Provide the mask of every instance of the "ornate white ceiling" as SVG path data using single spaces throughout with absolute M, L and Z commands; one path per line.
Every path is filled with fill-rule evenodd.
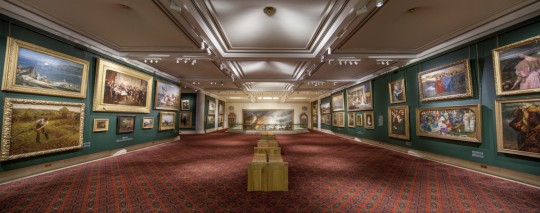
M 180 82 L 185 87 L 184 91 L 200 90 L 232 102 L 305 102 L 398 68 L 403 65 L 416 61 L 540 14 L 540 2 L 536 0 L 385 0 L 382 7 L 375 7 L 376 0 L 150 0 L 6 0 L 0 2 L 0 12 L 123 61 Z M 274 14 L 270 16 L 264 13 L 264 7 L 272 7 L 276 9 Z M 150 59 L 159 59 L 158 63 L 150 63 Z

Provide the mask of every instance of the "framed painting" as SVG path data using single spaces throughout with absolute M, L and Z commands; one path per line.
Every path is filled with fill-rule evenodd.
M 158 127 L 159 131 L 161 131 L 174 130 L 176 127 L 176 112 L 160 112 L 159 115 L 159 123 Z
M 109 127 L 109 119 L 94 119 L 93 124 L 93 132 L 103 132 L 108 131 Z
M 416 127 L 416 133 L 418 136 L 422 136 L 439 138 L 472 142 L 481 143 L 481 138 L 482 134 L 481 129 L 481 110 L 480 105 L 466 105 L 464 106 L 436 107 L 437 108 L 420 108 L 416 109 L 416 118 L 417 122 Z
M 89 62 L 81 59 L 64 54 L 23 41 L 8 37 L 7 39 L 6 58 L 3 77 L 2 90 L 26 93 L 45 95 L 81 98 L 86 98 L 87 81 L 89 70 Z
M 216 104 L 215 101 L 210 101 L 209 99 L 208 104 L 208 115 L 215 115 L 216 108 Z
M 302 113 L 302 115 L 301 113 L 299 117 L 300 123 L 300 127 L 303 128 L 307 128 L 308 126 L 308 115 L 306 113 Z
M 374 129 L 374 116 L 373 111 L 368 111 L 364 113 L 364 128 L 369 129 Z
M 332 118 L 332 126 L 341 127 L 345 127 L 345 121 L 344 112 L 334 112 Z
M 348 127 L 353 128 L 355 127 L 355 113 L 353 112 L 349 112 L 348 115 Z
M 330 126 L 331 124 L 332 118 L 332 114 L 326 114 L 326 119 L 327 117 L 326 121 L 326 125 Z
M 223 125 L 223 115 L 218 115 L 218 127 L 222 127 Z
M 311 108 L 312 112 L 312 115 L 318 115 L 318 106 L 317 102 L 312 102 Z
M 224 111 L 224 109 L 223 111 L 224 107 L 222 103 L 220 101 L 218 104 L 218 113 L 219 115 L 223 115 Z
M 143 117 L 142 122 L 142 128 L 145 129 L 152 129 L 154 126 L 154 118 L 152 117 Z
M 9 98 L 5 98 L 4 104 L 2 137 L 1 148 L 1 157 L 0 161 L 4 161 L 46 154 L 63 151 L 82 148 L 83 141 L 84 121 L 84 103 L 45 101 L 25 99 Z
M 321 114 L 326 114 L 331 113 L 331 110 L 330 101 L 326 100 L 327 101 L 321 101 L 320 110 L 321 110 Z
M 326 113 L 325 115 L 321 115 L 321 124 L 323 124 L 327 125 L 327 118 Z
M 507 153 L 532 157 L 540 158 L 540 145 L 538 142 L 540 139 L 540 117 L 540 99 L 520 99 L 516 100 L 496 100 L 496 112 L 497 146 L 498 152 Z
M 401 103 L 406 102 L 406 95 L 405 84 L 404 79 L 399 79 L 401 80 L 398 80 L 391 82 L 388 84 L 389 90 L 390 103 L 392 104 L 397 103 Z
M 410 140 L 409 119 L 409 106 L 394 106 L 388 108 L 388 136 L 394 138 L 406 140 Z
M 98 58 L 97 61 L 97 66 L 94 96 L 93 103 L 93 111 L 118 112 L 145 113 L 150 113 L 152 82 L 152 76 L 145 74 L 104 59 Z
M 312 118 L 312 124 L 317 124 L 318 121 L 316 120 L 318 119 L 317 116 L 318 115 L 313 115 Z
M 501 47 L 497 48 L 493 50 L 493 62 L 495 70 L 496 94 L 499 95 L 509 95 L 540 92 L 540 69 L 538 68 L 540 63 L 540 36 L 536 36 L 531 38 L 527 39 Z
M 369 110 L 373 109 L 372 94 L 372 88 L 371 81 L 360 84 L 360 85 L 347 89 L 347 107 L 348 111 Z
M 362 114 L 356 114 L 356 126 L 363 126 L 363 121 Z
M 190 110 L 190 100 L 181 100 L 181 110 L 188 111 Z
M 167 110 L 171 110 L 178 111 L 180 108 L 180 89 L 178 86 L 171 84 L 166 83 L 158 80 L 156 80 L 156 86 L 154 106 L 155 109 Z
M 130 133 L 134 131 L 135 121 L 135 116 L 129 115 L 123 115 L 117 117 L 117 134 L 128 133 Z
M 419 90 L 421 102 L 444 100 L 462 98 L 472 97 L 472 86 L 471 73 L 469 63 L 469 59 L 466 59 L 424 71 L 418 73 Z
M 192 126 L 192 113 L 190 112 L 180 112 L 180 123 L 179 127 L 182 128 L 191 128 Z
M 243 128 L 246 130 L 293 130 L 294 114 L 294 109 L 243 109 L 242 116 Z
M 332 111 L 343 111 L 344 109 L 344 95 L 343 93 L 339 93 L 332 96 Z
M 214 125 L 215 123 L 215 117 L 214 115 L 210 115 L 208 116 L 207 117 L 207 125 Z

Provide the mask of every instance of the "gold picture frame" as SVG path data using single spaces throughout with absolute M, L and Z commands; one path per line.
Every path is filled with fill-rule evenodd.
M 331 113 L 331 105 L 330 100 L 326 99 L 327 100 L 321 101 L 320 108 L 321 114 L 326 114 Z
M 216 113 L 216 102 L 213 100 L 209 100 L 208 103 L 208 115 L 215 115 Z
M 353 128 L 355 128 L 356 124 L 355 126 L 355 113 L 353 112 L 348 112 L 348 127 Z
M 185 111 L 189 111 L 190 109 L 190 100 L 181 100 L 181 110 Z
M 364 112 L 364 128 L 367 129 L 375 129 L 374 121 L 374 115 L 373 111 L 368 111 Z
M 150 112 L 151 105 L 152 87 L 153 82 L 151 76 L 113 62 L 98 57 L 97 62 L 97 66 L 95 86 L 93 102 L 93 111 L 112 112 L 148 113 Z
M 404 78 L 399 80 L 393 81 L 388 84 L 390 101 L 391 104 L 400 103 L 406 102 L 406 91 Z
M 89 62 L 85 60 L 78 58 L 42 47 L 10 37 L 7 40 L 3 79 L 2 90 L 25 93 L 80 98 L 85 98 L 87 86 L 89 69 Z
M 154 128 L 155 123 L 154 122 L 154 117 L 143 117 L 142 122 L 142 129 L 150 129 Z
M 495 73 L 495 78 L 496 94 L 501 96 L 506 95 L 510 95 L 530 93 L 536 93 L 540 92 L 540 83 L 538 79 L 540 75 L 539 71 L 531 71 L 532 67 L 538 66 L 540 62 L 540 56 L 537 52 L 540 47 L 540 35 L 494 49 L 493 50 L 493 61 Z
M 180 112 L 180 123 L 179 128 L 191 128 L 192 126 L 192 113 L 190 112 Z
M 356 126 L 363 126 L 363 118 L 362 114 L 356 114 Z
M 416 135 L 421 136 L 439 138 L 463 141 L 470 142 L 481 143 L 482 132 L 481 117 L 481 109 L 480 105 L 466 105 L 462 106 L 435 107 L 427 108 L 416 108 Z
M 346 90 L 347 96 L 347 111 L 371 110 L 373 109 L 373 100 L 372 83 L 373 82 L 369 81 L 356 86 Z
M 446 100 L 472 97 L 472 80 L 469 62 L 469 58 L 424 71 L 418 73 L 418 80 L 420 97 L 420 101 L 424 102 Z
M 108 131 L 109 127 L 109 119 L 94 119 L 93 124 L 93 132 L 103 132 Z
M 173 130 L 176 129 L 176 112 L 160 112 L 159 115 L 159 125 L 158 130 L 161 131 Z
M 388 136 L 394 138 L 405 140 L 410 140 L 409 117 L 409 106 L 393 106 L 388 108 Z
M 345 119 L 344 112 L 334 112 L 332 116 L 332 126 L 341 127 L 345 127 Z
M 343 111 L 345 109 L 344 102 L 344 94 L 342 91 L 341 93 L 333 95 L 332 98 L 332 111 Z
M 497 152 L 540 158 L 540 146 L 537 141 L 540 134 L 537 129 L 540 127 L 540 99 L 534 99 L 497 100 L 495 108 L 496 118 L 497 148 Z
M 82 148 L 83 143 L 85 104 L 81 103 L 49 101 L 33 100 L 29 99 L 5 98 L 4 105 L 1 150 L 1 157 L 0 161 L 4 161 L 70 150 Z
M 166 110 L 172 110 L 176 111 L 180 110 L 180 87 L 176 86 L 177 85 L 167 83 L 157 80 L 156 81 L 156 87 L 155 94 L 154 107 L 155 109 Z

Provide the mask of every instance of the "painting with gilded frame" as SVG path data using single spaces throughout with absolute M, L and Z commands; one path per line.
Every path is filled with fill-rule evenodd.
M 401 103 L 406 102 L 406 96 L 405 83 L 404 79 L 400 79 L 400 80 L 393 81 L 388 84 L 389 90 L 390 103 L 393 104 L 397 103 Z
M 394 106 L 388 108 L 388 136 L 394 138 L 406 140 L 410 140 L 409 119 L 409 106 Z
M 134 132 L 135 122 L 135 116 L 129 115 L 121 115 L 117 117 L 117 134 L 128 133 Z
M 317 124 L 318 121 L 316 120 L 318 119 L 317 116 L 318 115 L 313 115 L 312 118 L 312 124 Z M 312 126 L 315 127 L 315 125 Z
M 341 127 L 345 127 L 345 119 L 344 112 L 334 112 L 332 118 L 332 126 Z
M 173 110 L 177 111 L 180 110 L 180 88 L 177 86 L 173 84 L 166 83 L 158 80 L 156 80 L 156 86 L 154 106 L 155 109 L 168 110 Z
M 220 101 L 218 104 L 218 113 L 219 115 L 223 115 L 224 111 L 224 109 L 223 111 L 224 107 L 222 103 Z
M 374 124 L 374 116 L 373 111 L 366 111 L 368 112 L 364 112 L 364 128 L 367 129 L 374 129 L 375 125 Z
M 149 113 L 151 107 L 152 76 L 148 75 L 107 60 L 98 57 L 97 62 L 97 66 L 93 106 L 93 111 L 118 112 L 145 113 Z
M 456 140 L 479 143 L 481 143 L 481 109 L 480 105 L 466 105 L 464 106 L 434 107 L 432 108 L 420 108 L 416 109 L 416 133 L 418 136 L 422 136 Z
M 179 127 L 182 128 L 191 128 L 192 126 L 192 113 L 190 112 L 180 112 L 180 123 Z
M 344 109 L 344 93 L 342 92 L 343 93 L 336 94 L 332 96 L 332 111 L 343 111 Z
M 63 151 L 82 148 L 83 142 L 84 120 L 85 107 L 84 103 L 62 102 L 12 98 L 5 98 L 4 104 L 3 125 L 3 130 L 1 146 L 1 157 L 0 161 L 4 161 L 46 154 Z
M 353 128 L 355 127 L 355 113 L 353 112 L 348 112 L 348 127 Z
M 357 86 L 347 89 L 347 107 L 348 111 L 370 110 L 373 109 L 372 92 L 372 86 L 371 81 L 368 81 Z
M 312 111 L 312 115 L 318 115 L 318 106 L 317 102 L 313 102 L 312 105 L 312 109 L 311 107 Z
M 109 119 L 94 119 L 93 124 L 93 132 L 103 132 L 108 131 L 109 127 Z
M 246 130 L 293 130 L 294 114 L 294 109 L 243 109 L 242 116 L 243 128 Z
M 152 129 L 154 126 L 154 117 L 143 117 L 142 122 L 142 128 L 145 129 Z
M 497 148 L 498 152 L 527 156 L 531 157 L 540 158 L 540 144 L 537 142 L 540 141 L 540 119 L 540 99 L 516 99 L 512 100 L 496 100 L 496 116 Z
M 181 100 L 181 110 L 188 111 L 190 110 L 190 100 Z
M 8 37 L 7 41 L 6 56 L 6 60 L 4 66 L 4 73 L 3 77 L 2 90 L 17 92 L 46 95 L 80 98 L 85 98 L 87 86 L 89 69 L 89 62 L 85 60 L 64 54 L 23 41 Z
M 421 102 L 435 101 L 453 99 L 472 97 L 472 84 L 470 67 L 468 58 L 463 60 L 424 71 L 418 73 L 419 90 Z
M 331 108 L 330 101 L 328 100 L 324 101 L 321 101 L 320 110 L 321 110 L 321 114 L 326 114 L 331 113 Z
M 161 131 L 174 130 L 176 127 L 176 112 L 160 112 L 159 115 L 159 126 L 158 130 Z
M 363 126 L 363 121 L 362 114 L 356 114 L 356 125 L 359 126 Z
M 209 100 L 208 103 L 208 115 L 215 115 L 216 108 L 216 104 L 215 101 L 211 100 Z
M 531 38 L 497 48 L 493 50 L 493 60 L 495 71 L 496 95 L 509 95 L 540 92 L 540 70 L 538 67 L 540 63 L 540 35 Z

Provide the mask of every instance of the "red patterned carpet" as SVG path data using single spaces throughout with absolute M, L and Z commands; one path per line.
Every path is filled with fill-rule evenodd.
M 0 212 L 332 212 L 540 212 L 540 189 L 421 159 L 321 133 L 309 133 L 297 135 L 278 135 L 285 161 L 289 162 L 289 192 L 247 192 L 247 165 L 252 157 L 252 151 L 259 136 L 218 132 L 205 135 L 184 135 L 182 140 L 58 171 L 0 185 Z

